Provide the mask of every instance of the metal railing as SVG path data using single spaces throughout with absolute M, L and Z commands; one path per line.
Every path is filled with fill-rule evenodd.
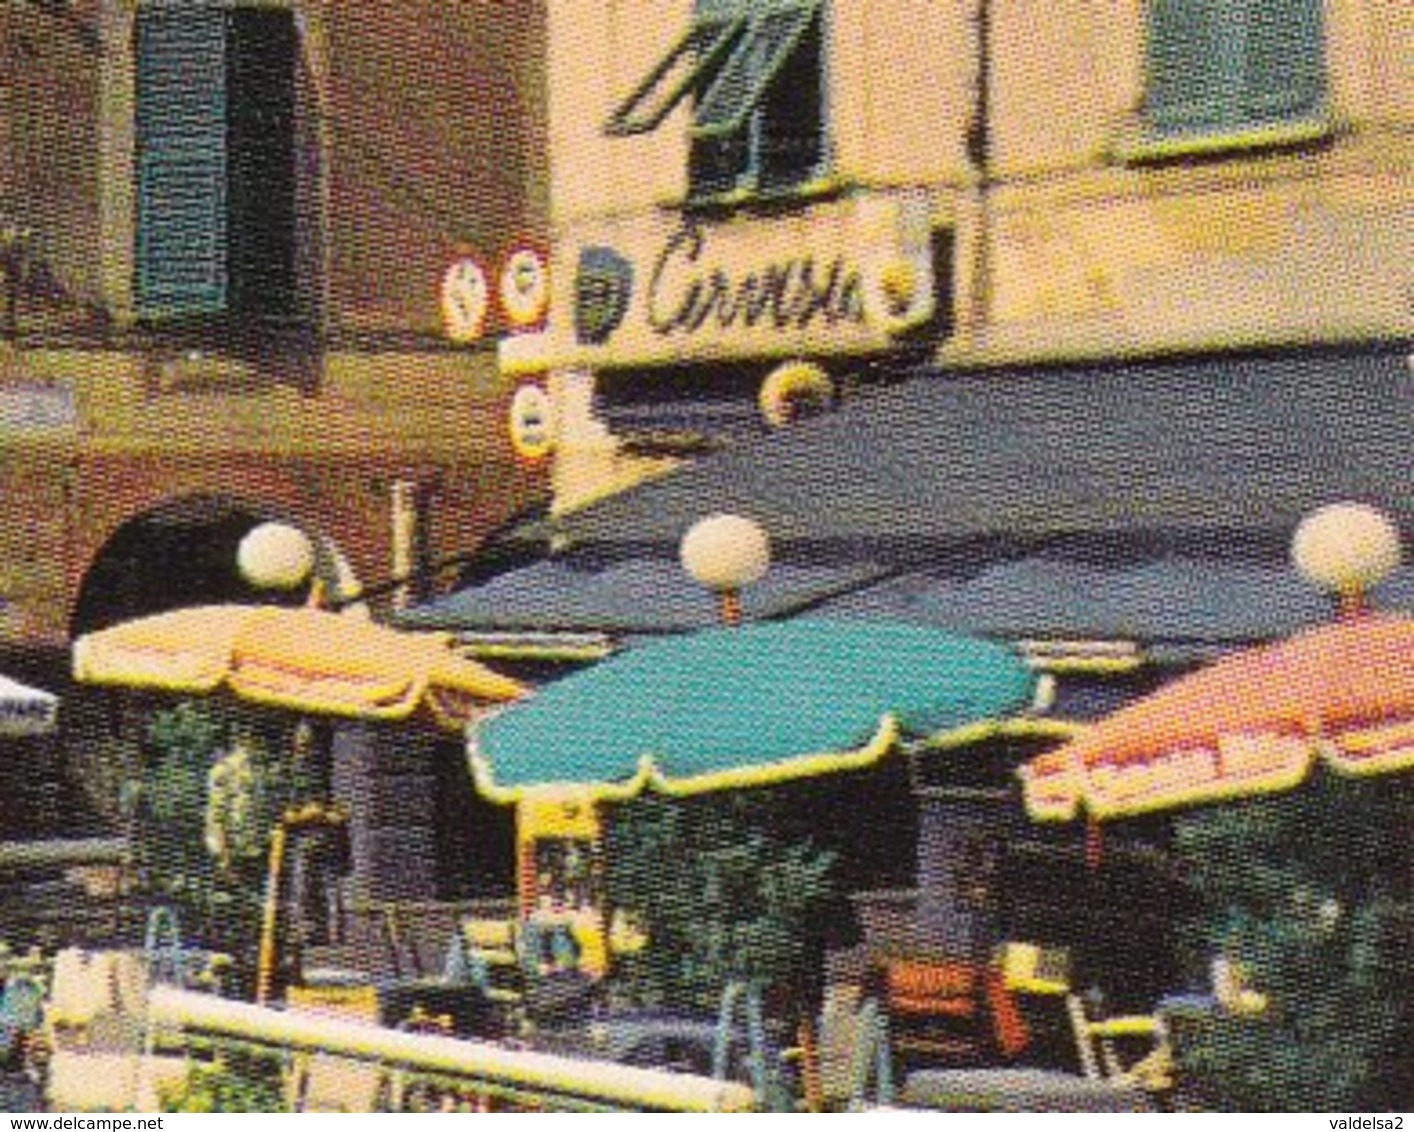
M 210 1049 L 224 1043 L 293 1056 L 324 1055 L 385 1073 L 389 1103 L 394 1106 L 415 1085 L 424 1085 L 471 1104 L 492 1104 L 552 1111 L 610 1110 L 631 1111 L 747 1111 L 754 1107 L 753 1091 L 746 1086 L 697 1076 L 518 1049 L 435 1034 L 404 1032 L 344 1018 L 257 1006 L 163 986 L 153 987 L 148 1002 L 148 1056 L 164 1051 Z

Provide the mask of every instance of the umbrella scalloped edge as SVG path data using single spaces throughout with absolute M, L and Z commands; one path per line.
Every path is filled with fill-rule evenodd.
M 597 802 L 625 801 L 650 791 L 669 797 L 684 797 L 721 790 L 750 788 L 869 768 L 899 747 L 902 727 L 894 715 L 885 714 L 873 736 L 861 747 L 851 750 L 809 754 L 765 764 L 747 764 L 680 779 L 667 776 L 652 755 L 641 756 L 635 775 L 621 782 L 572 783 L 543 783 L 525 786 L 504 786 L 496 782 L 492 761 L 475 749 L 474 729 L 468 744 L 468 760 L 476 790 L 489 801 L 507 805 L 529 798 L 550 798 Z M 977 721 L 929 737 L 912 748 L 922 753 L 955 749 L 1002 736 L 1051 736 L 1072 737 L 1083 725 L 1060 719 L 1017 718 Z
M 1338 774 L 1355 777 L 1414 770 L 1414 721 L 1403 721 L 1385 726 L 1362 729 L 1319 740 L 1271 734 L 1224 737 L 1225 755 L 1230 755 L 1236 742 L 1247 748 L 1246 773 L 1219 774 L 1215 768 L 1221 761 L 1212 749 L 1196 745 L 1167 754 L 1161 762 L 1152 760 L 1123 769 L 1105 765 L 1085 769 L 1073 761 L 1050 760 L 1040 772 L 1030 765 L 1020 768 L 1025 809 L 1035 821 L 1064 822 L 1076 819 L 1082 810 L 1097 820 L 1125 817 L 1159 810 L 1292 790 L 1306 780 L 1318 756 Z M 1142 775 L 1160 787 L 1145 789 L 1131 781 L 1127 788 L 1115 789 L 1118 777 Z M 1253 765 L 1252 753 L 1266 751 L 1264 763 Z
M 1328 764 L 1342 774 L 1358 776 L 1414 769 L 1414 720 L 1404 720 L 1384 725 L 1347 731 L 1324 742 L 1321 746 L 1321 751 Z
M 641 756 L 634 776 L 618 782 L 539 783 L 527 786 L 504 786 L 496 783 L 492 763 L 475 748 L 474 735 L 468 745 L 468 758 L 473 781 L 478 792 L 489 801 L 510 805 L 529 798 L 559 798 L 598 803 L 626 801 L 651 791 L 669 797 L 686 797 L 715 791 L 765 786 L 823 775 L 865 769 L 875 764 L 897 746 L 900 734 L 898 720 L 891 714 L 885 714 L 873 736 L 862 746 L 852 750 L 809 754 L 767 764 L 744 765 L 679 779 L 671 778 L 664 774 L 651 754 Z
M 1317 756 L 1317 745 L 1305 737 L 1274 732 L 1254 732 L 1220 736 L 1217 745 L 1191 744 L 1149 759 L 1124 764 L 1104 763 L 1083 768 L 1076 759 L 1062 766 L 1051 761 L 1045 774 L 1026 766 L 1021 770 L 1027 813 L 1037 821 L 1067 821 L 1076 818 L 1082 809 L 1091 817 L 1100 820 L 1131 816 L 1161 810 L 1293 789 L 1306 779 Z

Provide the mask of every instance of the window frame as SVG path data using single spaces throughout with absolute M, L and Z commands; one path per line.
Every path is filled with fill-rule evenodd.
M 1284 0 L 1148 0 L 1145 11 L 1144 85 L 1139 114 L 1140 140 L 1127 154 L 1136 159 L 1191 155 L 1231 149 L 1296 143 L 1326 136 L 1330 129 L 1327 105 L 1329 78 L 1327 54 L 1328 26 L 1322 0 L 1287 0 L 1304 5 L 1311 27 L 1281 76 L 1282 82 L 1274 93 L 1248 46 L 1263 15 L 1253 4 L 1281 4 Z M 1193 37 L 1181 58 L 1182 74 L 1165 75 L 1177 64 L 1162 57 L 1177 52 L 1171 38 L 1187 30 Z M 1183 3 L 1201 24 L 1195 29 L 1172 25 L 1165 31 L 1164 20 L 1182 19 L 1174 9 Z M 1195 82 L 1207 78 L 1213 89 L 1184 101 L 1179 86 Z M 1264 113 L 1262 102 L 1279 104 Z M 1291 109 L 1282 109 L 1281 102 L 1296 103 Z
M 129 303 L 134 322 L 154 329 L 171 330 L 225 327 L 237 332 L 300 324 L 304 316 L 300 261 L 299 118 L 298 75 L 302 36 L 294 4 L 278 0 L 140 0 L 127 6 L 127 40 L 130 90 L 130 184 Z M 190 261 L 164 264 L 154 259 L 153 232 L 183 221 L 182 215 L 156 208 L 150 221 L 143 220 L 153 194 L 161 198 L 162 180 L 147 180 L 166 157 L 164 149 L 182 149 L 180 129 L 145 152 L 144 133 L 163 103 L 144 101 L 145 65 L 182 70 L 181 56 L 160 54 L 180 50 L 181 32 L 153 57 L 146 56 L 142 40 L 148 28 L 188 17 L 219 20 L 219 77 L 214 80 L 208 99 L 219 106 L 220 130 L 192 143 L 212 145 L 216 151 L 203 157 L 220 175 L 209 197 L 188 205 L 194 215 L 207 208 L 214 235 L 206 252 L 191 252 Z M 278 186 L 261 188 L 233 164 L 243 152 L 278 165 Z M 252 76 L 270 59 L 286 71 L 276 88 L 252 82 Z M 268 89 L 278 89 L 279 104 L 265 105 L 262 98 L 238 111 L 231 101 Z M 207 275 L 205 292 L 173 282 L 184 268 L 190 273 L 202 267 Z M 275 207 L 274 229 L 253 232 L 246 221 Z M 260 30 L 259 20 L 281 20 L 282 28 Z M 272 206 L 267 191 L 281 193 Z M 195 238 L 200 242 L 208 233 L 198 228 Z M 283 47 L 272 55 L 272 43 Z
M 695 0 L 695 11 L 687 29 L 626 98 L 617 105 L 602 129 L 611 138 L 646 134 L 658 128 L 682 103 L 692 98 L 692 119 L 687 131 L 690 148 L 688 199 L 691 204 L 804 193 L 820 180 L 831 161 L 828 101 L 827 2 L 818 0 Z M 775 82 L 814 38 L 819 59 L 815 77 L 816 151 L 813 161 L 778 187 L 762 186 L 764 155 L 770 143 L 764 121 Z M 698 185 L 694 170 L 699 146 L 731 143 L 735 138 L 742 153 L 729 184 Z M 705 40 L 706 53 L 654 103 L 653 99 L 689 54 Z M 761 52 L 758 59 L 747 58 L 752 52 Z

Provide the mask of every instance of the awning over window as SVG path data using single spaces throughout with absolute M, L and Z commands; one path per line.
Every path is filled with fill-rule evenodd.
M 901 622 L 1004 641 L 1130 641 L 1153 653 L 1181 660 L 1245 643 L 1282 637 L 1332 617 L 1332 602 L 1300 577 L 1284 557 L 1234 559 L 1183 553 L 1105 558 L 1103 545 L 1069 544 L 960 573 L 945 567 L 887 571 L 877 563 L 773 567 L 762 581 L 742 591 L 748 620 L 777 619 L 808 610 L 813 616 L 851 620 Z M 636 557 L 592 570 L 561 559 L 540 562 L 398 615 L 402 625 L 473 633 L 486 630 L 595 631 L 631 636 L 664 634 L 711 626 L 719 616 L 712 598 L 684 574 L 676 559 Z M 1414 610 L 1414 568 L 1405 567 L 1372 592 L 1371 602 L 1380 609 Z
M 689 95 L 698 99 L 692 132 L 696 137 L 722 137 L 738 132 L 761 101 L 772 82 L 802 42 L 821 5 L 821 0 L 698 0 L 697 14 L 686 32 L 605 123 L 605 132 L 616 137 L 652 132 Z
M 1284 635 L 1330 617 L 1332 607 L 1289 565 L 1288 542 L 1302 515 L 1341 498 L 1365 501 L 1386 510 L 1407 533 L 1414 527 L 1408 423 L 1414 419 L 1414 387 L 1404 349 L 1316 352 L 1283 358 L 1242 357 L 924 377 L 856 400 L 842 410 L 739 445 L 578 512 L 514 531 L 508 541 L 529 551 L 554 536 L 570 545 L 561 558 L 539 562 L 405 615 L 404 624 L 453 629 L 589 629 L 621 634 L 675 632 L 712 623 L 716 609 L 676 562 L 677 542 L 694 521 L 714 512 L 737 512 L 764 523 L 780 562 L 743 594 L 749 619 L 799 614 L 897 620 L 1001 639 L 1132 641 L 1148 649 L 1171 645 L 1182 657 Z M 1414 568 L 1406 567 L 1371 594 L 1377 608 L 1414 609 Z
M 836 414 L 810 420 L 698 461 L 662 478 L 558 519 L 553 533 L 573 544 L 655 543 L 673 546 L 693 521 L 716 510 L 743 513 L 765 524 L 776 545 L 854 546 L 875 560 L 902 560 L 1000 535 L 1022 543 L 1090 533 L 1207 532 L 1219 542 L 1230 532 L 1269 532 L 1286 540 L 1304 513 L 1338 499 L 1356 499 L 1381 507 L 1407 531 L 1414 528 L 1409 422 L 1414 419 L 1414 387 L 1405 346 L 1377 351 L 1320 351 L 1285 357 L 1223 356 L 1194 360 L 929 375 L 856 399 Z
M 1012 640 L 1129 641 L 1181 653 L 1283 637 L 1333 617 L 1332 601 L 1300 577 L 1284 557 L 1260 561 L 1170 555 L 1139 561 L 1082 560 L 1044 553 L 994 564 L 966 578 L 933 571 L 914 572 L 820 603 L 818 616 L 898 620 L 953 631 Z M 1404 568 L 1375 590 L 1371 601 L 1380 609 L 1414 609 L 1414 569 Z
M 470 632 L 482 630 L 572 631 L 589 630 L 623 634 L 654 634 L 712 627 L 720 621 L 717 599 L 687 575 L 669 547 L 663 556 L 637 556 L 606 563 L 574 558 L 550 559 L 499 575 L 486 583 L 395 615 L 399 624 L 408 628 Z M 780 563 L 742 594 L 745 617 L 754 620 L 783 617 L 883 576 L 886 568 L 870 563 L 803 565 Z

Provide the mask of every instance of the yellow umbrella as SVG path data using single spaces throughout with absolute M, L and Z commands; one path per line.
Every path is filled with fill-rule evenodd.
M 81 682 L 163 690 L 178 693 L 206 693 L 224 688 L 241 699 L 305 712 L 374 720 L 401 720 L 423 711 L 444 727 L 461 728 L 471 716 L 477 703 L 517 700 L 527 691 L 521 684 L 451 652 L 450 634 L 400 632 L 352 614 L 270 606 L 223 605 L 186 608 L 130 621 L 80 637 L 74 644 L 74 676 Z

